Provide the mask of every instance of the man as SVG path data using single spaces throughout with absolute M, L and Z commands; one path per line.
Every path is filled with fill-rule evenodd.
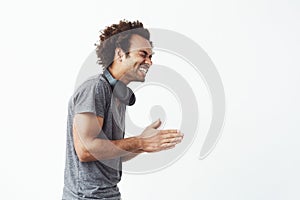
M 150 41 L 150 35 L 148 30 L 143 28 L 143 24 L 138 21 L 134 22 L 120 21 L 120 23 L 107 27 L 100 36 L 100 44 L 97 45 L 96 52 L 99 59 L 99 64 L 103 65 L 104 73 L 91 77 L 79 86 L 70 100 L 69 104 L 66 160 L 63 199 L 70 200 L 96 199 L 119 200 L 121 196 L 117 185 L 121 178 L 122 170 L 122 162 L 130 159 L 143 152 L 156 152 L 172 148 L 182 140 L 183 136 L 178 130 L 157 130 L 161 123 L 159 119 L 147 127 L 139 136 L 126 138 L 124 140 L 124 133 L 125 129 L 124 124 L 125 110 L 127 105 L 133 105 L 135 101 L 134 93 L 125 85 L 133 81 L 144 82 L 147 73 L 152 64 L 152 44 Z

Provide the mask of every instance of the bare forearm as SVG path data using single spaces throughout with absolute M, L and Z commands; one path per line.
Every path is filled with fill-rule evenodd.
M 135 137 L 130 137 L 132 138 L 128 138 L 119 140 L 107 140 L 96 138 L 88 142 L 87 143 L 85 149 L 84 155 L 84 159 L 82 159 L 82 161 L 87 162 L 98 160 L 102 160 L 111 159 L 119 157 L 123 157 L 132 154 L 133 152 L 137 152 L 141 148 L 140 139 L 139 139 Z
M 122 162 L 125 162 L 134 158 L 140 154 L 144 152 L 145 151 L 140 150 L 136 150 L 138 151 L 135 151 L 131 153 L 129 153 L 129 154 L 122 157 Z
M 103 122 L 103 118 L 101 117 L 97 118 L 93 115 L 85 114 L 77 114 L 74 120 L 73 133 L 74 147 L 77 154 L 78 158 L 81 162 L 87 162 L 99 160 L 104 160 L 116 158 L 124 157 L 124 161 L 130 159 L 138 155 L 134 153 L 149 152 L 156 152 L 172 148 L 174 148 L 176 144 L 180 143 L 183 137 L 183 135 L 177 130 L 157 130 L 160 124 L 159 120 L 153 123 L 144 130 L 142 134 L 137 137 L 133 137 L 119 140 L 109 140 L 101 139 L 97 137 L 99 133 L 102 128 Z

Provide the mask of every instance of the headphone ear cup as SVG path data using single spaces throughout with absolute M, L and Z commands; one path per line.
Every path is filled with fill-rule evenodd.
M 136 98 L 132 90 L 126 86 L 123 82 L 119 81 L 118 81 L 114 87 L 113 90 L 113 95 L 115 96 L 123 103 L 130 106 L 134 104 L 136 100 Z
M 129 100 L 128 104 L 127 105 L 131 106 L 135 104 L 136 100 L 136 98 L 134 93 L 131 89 L 127 87 L 128 92 L 130 97 Z

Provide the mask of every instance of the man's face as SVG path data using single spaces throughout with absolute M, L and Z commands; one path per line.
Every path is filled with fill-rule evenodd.
M 129 55 L 124 59 L 123 63 L 123 67 L 125 67 L 126 71 L 124 75 L 124 79 L 128 82 L 135 81 L 144 82 L 145 80 L 146 75 L 149 69 L 152 64 L 151 57 L 152 59 L 152 48 L 150 42 L 146 39 L 138 35 L 134 34 L 132 36 L 130 41 L 131 45 L 129 49 Z

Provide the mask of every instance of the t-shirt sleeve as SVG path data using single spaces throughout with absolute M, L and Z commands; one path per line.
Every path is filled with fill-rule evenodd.
M 107 104 L 105 96 L 105 88 L 102 87 L 96 84 L 86 84 L 79 88 L 75 95 L 73 99 L 74 107 L 74 114 L 85 113 L 92 113 L 98 116 L 104 117 L 105 109 L 106 111 Z

